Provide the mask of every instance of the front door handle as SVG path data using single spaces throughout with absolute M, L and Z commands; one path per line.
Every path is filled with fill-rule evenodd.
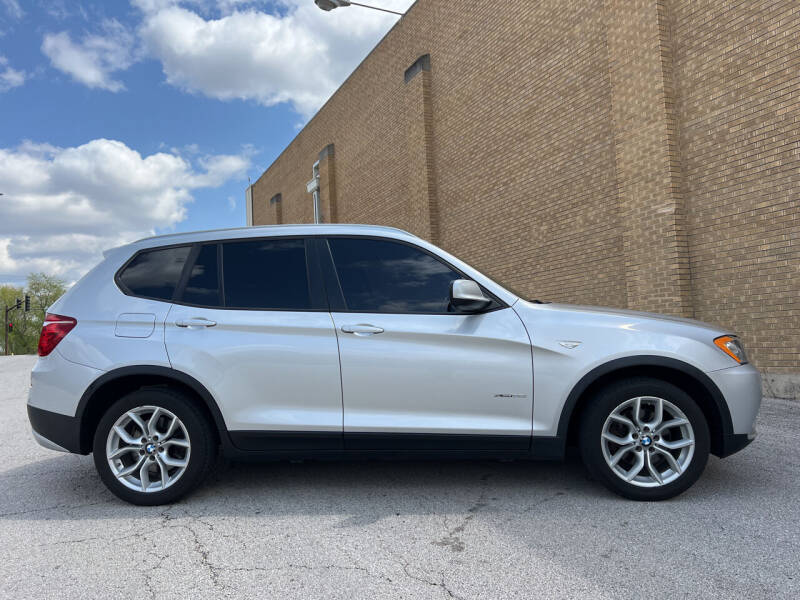
M 351 333 L 360 336 L 364 336 L 378 334 L 384 332 L 383 328 L 378 327 L 367 324 L 359 324 L 355 325 L 342 325 L 341 330 L 345 333 Z
M 214 321 L 200 317 L 195 317 L 197 318 L 193 318 L 182 320 L 177 320 L 175 323 L 176 326 L 184 328 L 189 328 L 212 327 L 218 324 Z

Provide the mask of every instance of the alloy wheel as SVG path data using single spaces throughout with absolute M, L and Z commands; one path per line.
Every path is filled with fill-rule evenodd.
M 181 420 L 172 412 L 164 408 L 156 406 L 141 406 L 127 411 L 114 423 L 109 432 L 106 444 L 106 457 L 112 473 L 125 486 L 133 490 L 146 493 L 159 492 L 171 486 L 185 473 L 189 463 L 191 451 L 191 444 L 187 429 Z
M 665 399 L 653 396 L 642 396 L 629 399 L 617 406 L 606 419 L 601 434 L 602 453 L 607 464 L 620 479 L 638 487 L 656 487 L 668 484 L 679 478 L 688 467 L 694 455 L 695 435 L 689 419 L 678 407 Z

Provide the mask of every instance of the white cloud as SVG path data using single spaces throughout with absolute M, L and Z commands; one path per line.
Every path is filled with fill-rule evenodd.
M 222 100 L 252 100 L 267 106 L 288 102 L 304 117 L 308 117 L 320 107 L 397 20 L 398 16 L 354 6 L 324 13 L 310 0 L 193 0 L 131 0 L 140 11 L 141 21 L 134 35 L 116 20 L 105 21 L 102 34 L 90 34 L 75 42 L 67 31 L 45 34 L 41 48 L 53 66 L 89 87 L 117 92 L 125 88 L 123 83 L 112 76 L 147 56 L 159 61 L 168 83 L 183 90 Z M 383 8 L 405 11 L 414 0 L 377 0 Z M 257 9 L 269 6 L 272 13 Z
M 216 6 L 222 14 L 228 14 L 245 7 L 260 4 L 255 0 L 217 0 Z
M 111 18 L 103 23 L 103 33 L 87 35 L 78 43 L 74 42 L 68 32 L 49 33 L 44 36 L 41 48 L 42 52 L 49 58 L 53 67 L 69 75 L 77 81 L 91 88 L 97 88 L 115 92 L 125 89 L 123 83 L 112 78 L 113 73 L 125 70 L 135 62 L 135 36 L 117 21 Z
M 22 18 L 24 16 L 24 12 L 19 4 L 18 0 L 0 0 L 5 8 L 6 12 L 12 17 L 18 19 Z
M 8 59 L 0 54 L 0 93 L 4 92 L 16 87 L 20 86 L 25 82 L 26 74 L 24 71 L 14 69 L 8 66 Z
M 84 21 L 90 21 L 90 14 L 81 2 L 74 2 L 74 0 L 48 0 L 42 7 L 50 17 L 57 20 L 66 20 L 72 18 L 80 18 Z
M 135 0 L 135 4 L 142 10 L 143 18 L 139 33 L 148 53 L 161 62 L 167 81 L 174 86 L 223 100 L 250 99 L 267 106 L 289 101 L 300 114 L 310 116 L 329 97 L 398 18 L 389 14 L 356 7 L 343 8 L 330 12 L 320 11 L 311 0 L 279 0 L 280 11 L 274 14 L 257 11 L 244 1 L 244 10 L 238 10 L 236 1 L 221 2 L 219 6 L 224 14 L 218 18 L 207 18 L 183 5 L 165 0 Z M 413 0 L 381 0 L 380 6 L 401 11 L 406 10 Z
M 44 271 L 73 281 L 99 260 L 102 250 L 172 227 L 186 217 L 193 190 L 219 186 L 231 179 L 242 178 L 250 162 L 247 150 L 240 155 L 216 155 L 199 158 L 195 164 L 176 154 L 160 152 L 145 157 L 118 140 L 96 139 L 80 146 L 65 148 L 27 142 L 14 149 L 0 149 L 0 180 L 3 186 L 0 202 L 0 282 L 17 279 L 33 271 Z

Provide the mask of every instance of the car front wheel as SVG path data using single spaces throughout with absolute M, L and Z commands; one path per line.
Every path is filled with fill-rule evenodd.
M 102 480 L 113 493 L 122 499 L 135 504 L 152 505 L 171 503 L 186 494 L 200 483 L 210 468 L 216 449 L 213 432 L 207 420 L 191 399 L 176 390 L 165 388 L 143 388 L 127 395 L 112 405 L 101 419 L 95 434 L 93 449 L 95 465 Z
M 627 498 L 638 500 L 662 500 L 674 497 L 689 488 L 701 475 L 707 462 L 710 448 L 710 436 L 706 419 L 696 402 L 680 388 L 661 380 L 645 378 L 636 378 L 609 385 L 593 398 L 584 414 L 580 432 L 580 441 L 582 458 L 589 472 L 613 491 Z

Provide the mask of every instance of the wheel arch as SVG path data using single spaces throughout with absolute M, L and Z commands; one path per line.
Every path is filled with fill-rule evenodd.
M 223 416 L 215 399 L 204 385 L 186 373 L 167 367 L 152 365 L 139 365 L 118 368 L 103 374 L 90 384 L 81 397 L 76 412 L 76 417 L 79 421 L 79 435 L 80 453 L 87 454 L 91 452 L 94 433 L 102 416 L 113 401 L 130 392 L 147 387 L 166 386 L 179 389 L 197 399 L 197 404 L 210 420 L 217 435 L 217 440 L 226 450 L 230 445 L 230 440 Z
M 699 369 L 683 361 L 662 356 L 637 356 L 616 359 L 595 368 L 581 378 L 572 389 L 562 409 L 559 421 L 557 439 L 561 440 L 564 450 L 567 446 L 576 444 L 578 426 L 583 409 L 598 390 L 614 381 L 634 376 L 645 376 L 663 380 L 678 386 L 686 392 L 697 402 L 707 421 L 711 435 L 711 450 L 714 455 L 721 456 L 726 454 L 726 440 L 733 432 L 731 416 L 723 395 L 711 379 Z

